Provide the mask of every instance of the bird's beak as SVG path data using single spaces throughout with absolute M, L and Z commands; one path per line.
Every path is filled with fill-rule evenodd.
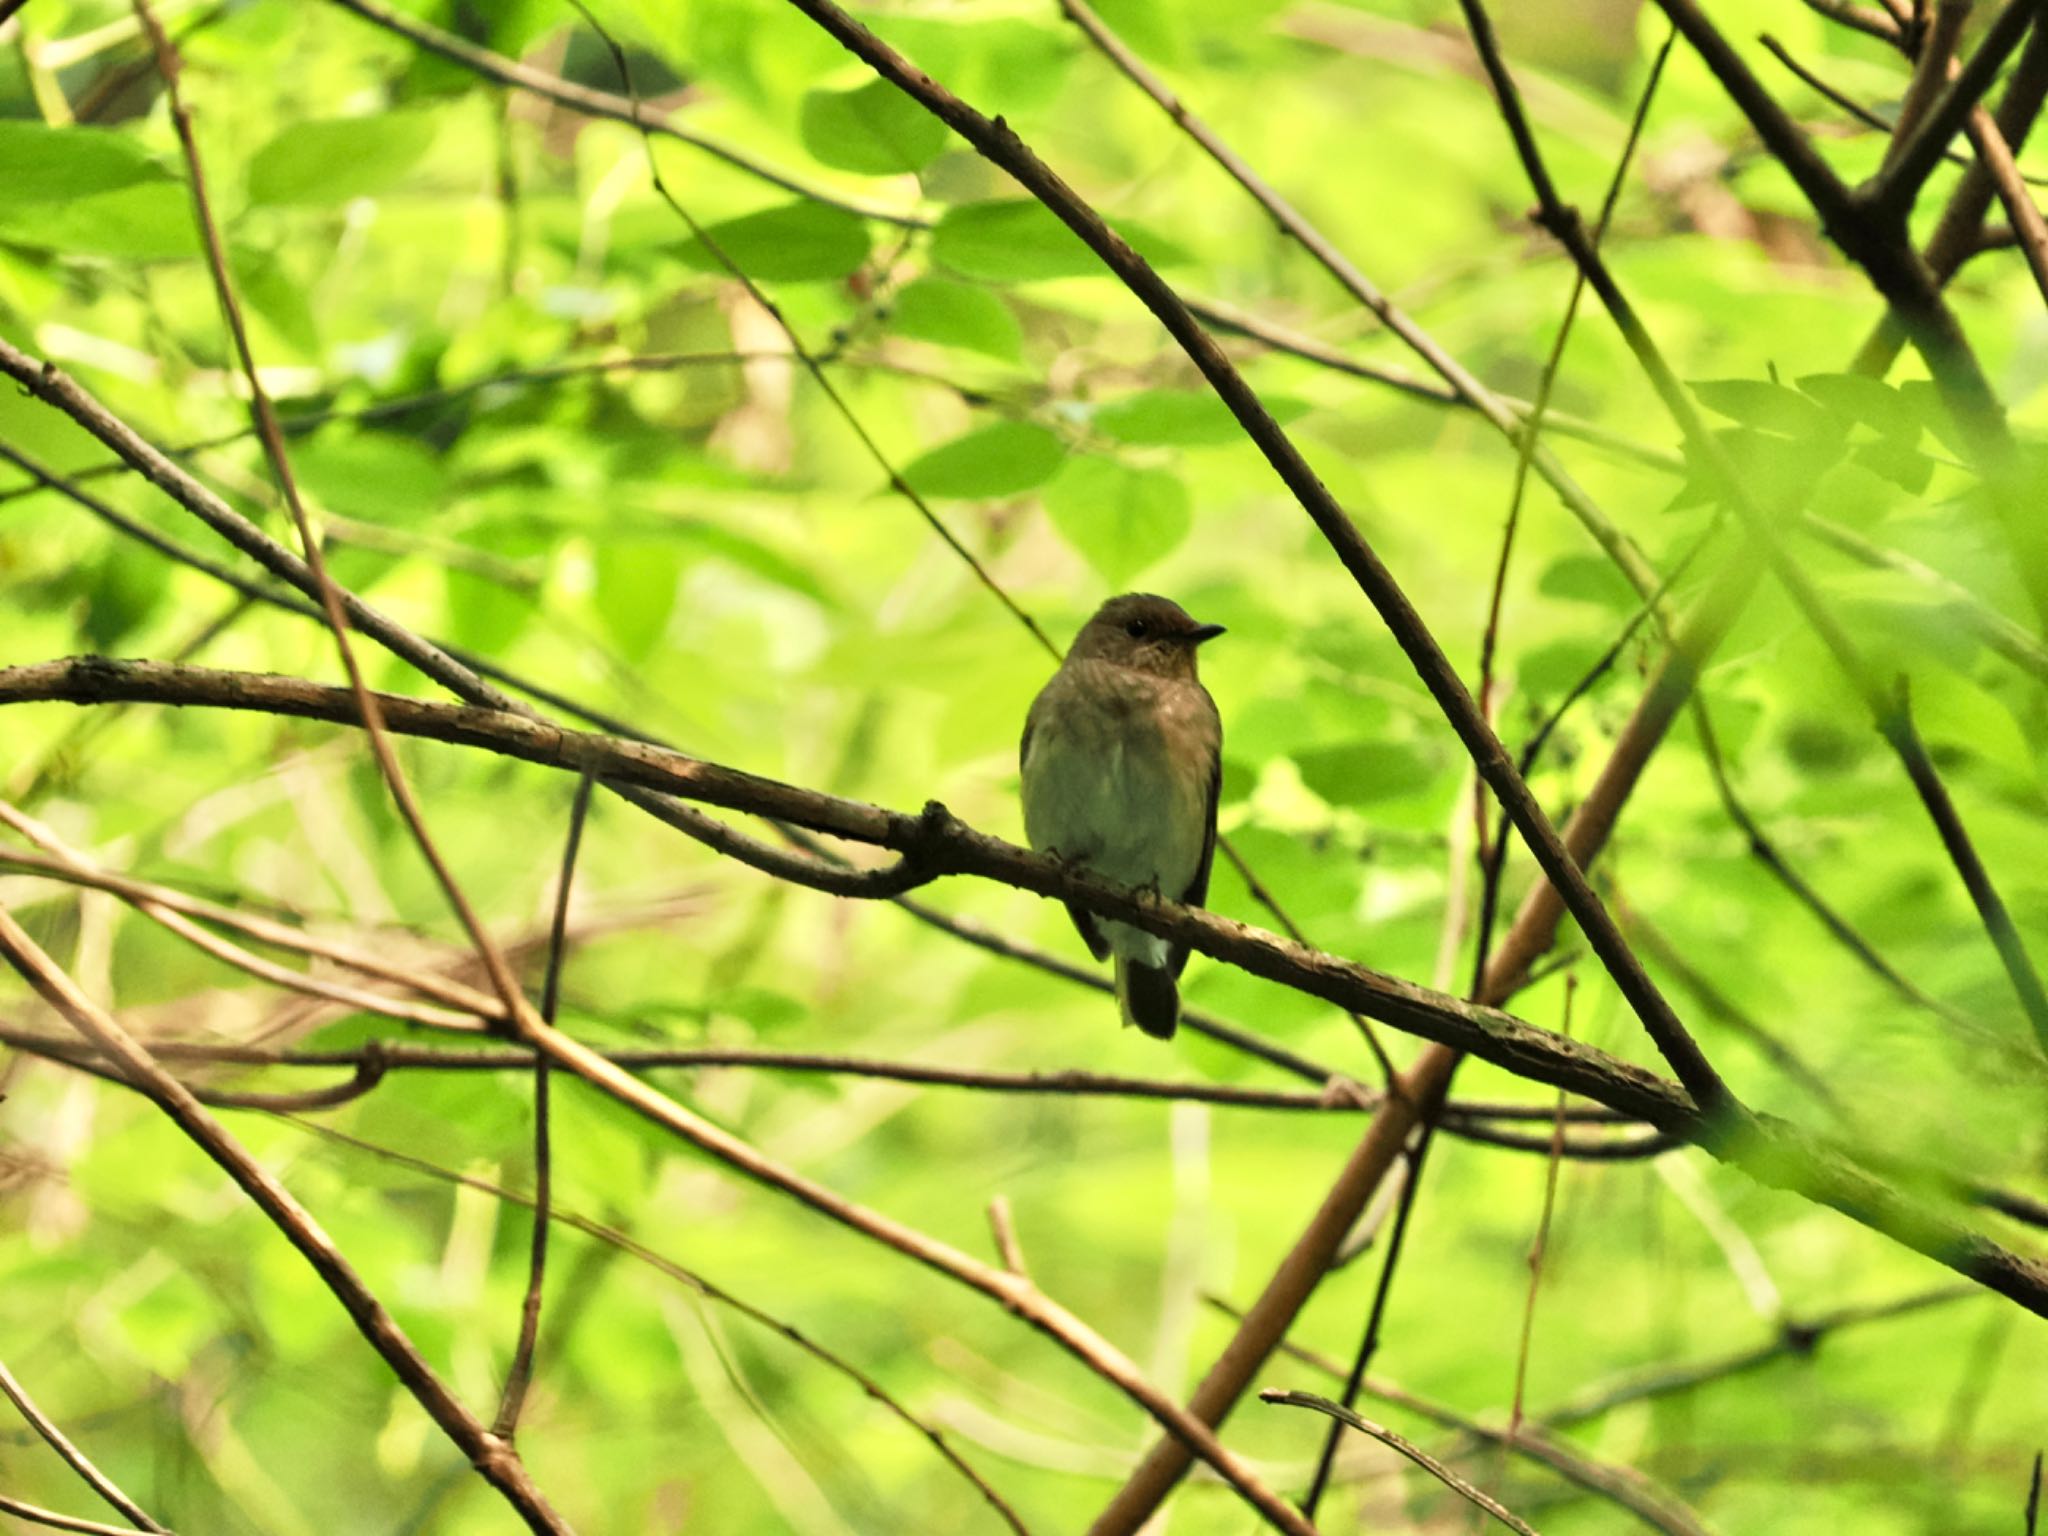
M 1198 645 L 1218 637 L 1226 632 L 1225 626 L 1211 623 L 1200 625 L 1187 633 L 1186 638 L 1191 645 Z

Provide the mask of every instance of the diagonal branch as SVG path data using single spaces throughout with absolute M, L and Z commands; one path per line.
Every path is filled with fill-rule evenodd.
M 1709 466 L 1776 577 L 1841 669 L 1907 773 L 1965 886 L 2044 1053 L 2048 1053 L 2048 993 L 1915 727 L 1903 682 L 1887 690 L 1778 537 L 1771 514 L 1749 492 L 1720 441 L 1707 431 L 1693 404 L 1572 209 L 1562 199 L 1547 170 L 1481 0 L 1460 0 L 1504 119 L 1539 201 L 1541 221 L 1559 238 L 1589 280 L 1686 439 Z M 1690 0 L 1663 0 L 1669 10 L 1684 10 Z
M 752 177 L 803 198 L 871 220 L 913 230 L 926 227 L 928 222 L 916 216 L 855 201 L 811 185 L 719 140 L 661 118 L 647 118 L 633 101 L 537 70 L 470 43 L 460 37 L 386 7 L 376 0 L 331 0 L 337 6 L 430 52 L 501 84 L 529 92 L 589 116 L 633 124 L 662 137 L 693 147 Z
M 163 1534 L 167 1529 L 156 1521 L 99 1469 L 40 1408 L 4 1363 L 0 1363 L 0 1391 L 24 1417 L 35 1431 L 100 1498 L 143 1531 Z
M 1170 285 L 1001 119 L 990 120 L 919 70 L 831 0 L 790 0 L 853 54 L 952 128 L 993 164 L 1008 172 L 1079 236 L 1150 310 L 1192 360 L 1323 535 L 1397 641 L 1586 936 L 1590 945 L 1696 1103 L 1736 1124 L 1744 1113 L 1628 945 L 1403 589 L 1262 402 Z
M 159 1106 L 251 1199 L 300 1252 L 345 1308 L 354 1323 L 435 1422 L 535 1532 L 566 1533 L 572 1529 L 551 1509 L 515 1453 L 484 1426 L 445 1385 L 310 1213 L 109 1015 L 92 1002 L 38 946 L 5 909 L 0 906 L 0 955 L 63 1017 L 104 1056 L 116 1063 L 131 1083 Z
M 1899 136 L 1879 173 L 1855 195 L 1875 219 L 1901 227 L 1923 184 L 1969 116 L 1994 83 L 1999 70 L 2041 13 L 2040 0 L 2008 0 L 1971 56 L 1916 123 L 1902 112 Z M 1950 1 L 1937 10 L 1937 22 L 1923 55 L 1922 71 L 1934 78 L 1944 78 L 1953 35 L 1944 31 L 1943 17 L 1968 10 Z M 1960 28 L 1960 14 L 1953 25 Z

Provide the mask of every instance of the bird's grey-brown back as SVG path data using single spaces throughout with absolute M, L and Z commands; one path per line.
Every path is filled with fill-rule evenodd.
M 1062 666 L 1032 705 L 1021 747 L 1026 835 L 1033 846 L 1126 884 L 1153 888 L 1170 898 L 1199 903 L 1205 896 L 1213 849 L 1221 733 L 1216 707 L 1197 677 L 1195 653 L 1221 626 L 1199 624 L 1176 603 L 1151 594 L 1128 594 L 1108 601 L 1081 631 Z M 1077 926 L 1098 958 L 1117 955 L 1121 998 L 1126 960 L 1142 969 L 1136 978 L 1155 994 L 1135 1017 L 1152 1034 L 1170 1035 L 1177 1012 L 1171 981 L 1185 962 L 1186 951 L 1136 929 L 1072 909 Z

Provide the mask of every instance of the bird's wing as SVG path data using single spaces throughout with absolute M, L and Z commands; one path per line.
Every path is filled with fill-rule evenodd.
M 1109 958 L 1110 947 L 1096 917 L 1084 909 L 1072 903 L 1064 903 L 1076 928 L 1094 958 L 1099 961 Z M 1039 700 L 1035 700 L 1028 714 L 1019 749 L 1020 773 L 1027 760 L 1038 713 Z M 1202 877 L 1206 880 L 1206 866 Z
M 1212 759 L 1206 794 L 1204 838 L 1203 847 L 1194 877 L 1180 899 L 1188 905 L 1202 905 L 1206 899 L 1217 837 L 1217 823 L 1220 795 L 1221 761 L 1219 740 L 1217 751 Z M 1187 945 L 1174 945 L 1170 953 L 1170 966 L 1173 975 L 1178 978 L 1185 966 L 1189 952 Z

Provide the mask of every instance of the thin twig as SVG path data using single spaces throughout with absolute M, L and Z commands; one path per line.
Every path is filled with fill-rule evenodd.
M 35 1431 L 98 1496 L 137 1527 L 146 1532 L 165 1533 L 167 1528 L 157 1522 L 97 1467 L 38 1406 L 4 1362 L 0 1362 L 0 1395 L 4 1395 Z
M 522 1304 L 520 1326 L 493 1427 L 495 1434 L 512 1441 L 530 1384 L 541 1317 L 552 1192 L 552 1157 L 549 1066 L 547 1056 L 536 1051 L 533 1055 L 534 1093 L 534 1218 L 530 1244 L 528 1281 Z M 595 781 L 587 774 L 580 776 L 572 803 L 549 934 L 546 968 L 540 1012 L 543 1021 L 554 1024 L 568 939 L 568 911 L 575 868 Z
M 1888 691 L 1822 599 L 1816 586 L 1785 550 L 1768 511 L 1748 492 L 1721 442 L 1708 432 L 1682 387 L 1570 207 L 1564 203 L 1550 177 L 1481 0 L 1460 0 L 1504 119 L 1540 205 L 1542 221 L 1565 245 L 1587 276 L 1686 439 L 1710 465 L 1775 576 L 1848 679 L 1910 778 L 1967 890 L 2044 1052 L 2048 1052 L 2048 993 L 1915 728 L 1903 682 Z M 1678 20 L 1692 0 L 1662 0 Z M 2031 7 L 2029 0 L 2016 0 L 1993 26 L 1996 31 L 2014 10 Z M 1971 63 L 1992 49 L 1988 36 Z M 1930 366 L 1942 367 L 1930 352 Z M 1929 125 L 1943 108 L 1930 112 Z
M 50 1510 L 0 1493 L 0 1513 L 10 1514 L 38 1525 L 61 1530 L 84 1533 L 88 1536 L 133 1536 L 133 1527 L 115 1526 Z M 5 0 L 0 0 L 0 13 L 6 9 Z M 162 1527 L 146 1528 L 162 1531 Z
M 353 1322 L 422 1407 L 485 1479 L 500 1491 L 532 1531 L 567 1536 L 571 1529 L 549 1506 L 516 1454 L 488 1431 L 439 1378 L 395 1320 L 363 1283 L 343 1254 L 304 1207 L 106 1012 L 93 1003 L 0 905 L 0 953 L 52 1007 L 149 1098 L 239 1186 L 304 1257 L 347 1310 Z
M 1367 1419 L 1340 1404 L 1309 1393 L 1268 1389 L 1259 1392 L 1260 1400 L 1275 1405 L 1301 1407 L 1323 1413 L 1375 1439 L 1423 1469 L 1454 1492 L 1521 1536 L 1537 1536 L 1534 1528 L 1465 1479 L 1392 1430 Z
M 939 1428 L 914 1414 L 875 1378 L 806 1333 L 618 1229 L 557 1204 L 549 1210 L 548 1221 L 576 1230 L 681 1283 L 711 1302 L 727 1308 L 779 1336 L 858 1386 L 863 1393 L 930 1443 L 947 1463 L 963 1476 L 1017 1536 L 1028 1536 L 1014 1509 L 953 1448 Z M 469 1188 L 532 1212 L 538 1207 L 534 1196 L 359 1138 L 320 1123 L 285 1114 L 279 1117 L 299 1130 L 449 1184 Z
M 1029 1271 L 1015 1227 L 1009 1200 L 1006 1195 L 998 1194 L 990 1200 L 987 1210 L 992 1236 L 999 1256 L 1005 1268 L 1020 1277 L 1029 1278 Z
M 1106 58 L 1152 101 L 1229 176 L 1356 301 L 1376 316 L 1440 376 L 1453 392 L 1519 448 L 1524 436 L 1524 421 L 1370 281 L 1365 274 L 1209 127 L 1081 0 L 1060 0 L 1061 8 Z M 1639 593 L 1654 588 L 1654 575 L 1643 555 L 1552 454 L 1532 450 L 1530 462 Z M 1017 170 L 943 111 L 937 112 L 1000 166 Z M 1053 201 L 1047 204 L 1087 240 L 1088 234 Z M 1163 320 L 1167 317 L 1145 291 L 1134 289 Z M 1047 194 L 1025 177 L 1025 185 L 1043 198 Z M 1197 355 L 1196 362 L 1208 374 L 1211 368 Z M 818 12 L 799 1 L 800 7 L 817 17 Z M 911 90 L 936 111 L 932 100 Z
M 871 220 L 913 230 L 928 227 L 928 222 L 916 215 L 865 204 L 819 188 L 712 137 L 679 126 L 663 118 L 644 120 L 639 104 L 540 71 L 467 42 L 460 37 L 400 13 L 372 0 L 331 0 L 335 5 L 412 42 L 417 47 L 494 81 L 567 106 L 585 115 L 630 124 L 704 152 L 745 174 L 808 200 Z
M 1911 135 L 1925 119 L 1947 77 L 1964 28 L 1973 8 L 1974 0 L 1936 0 L 1933 22 L 1919 46 L 1919 55 L 1901 103 L 1882 164 L 1882 172 L 1890 172 L 1897 165 Z
M 1921 67 L 1945 83 L 1946 88 L 1916 121 L 1902 115 L 1900 140 L 1878 174 L 1856 195 L 1877 217 L 1897 220 L 1903 226 L 1904 217 L 1923 184 L 1973 108 L 1989 90 L 2008 56 L 2040 15 L 2038 0 L 2008 0 L 1962 68 L 1949 80 L 1944 55 Z M 1935 33 L 1942 32 L 1944 12 L 1969 9 L 1950 0 L 1937 9 Z M 1952 25 L 1959 31 L 1963 17 L 1957 16 Z M 1930 46 L 1927 53 L 1939 55 L 1940 50 Z
M 1552 1155 L 1548 1162 L 1539 1222 L 1526 1259 L 1529 1275 L 1519 1336 L 1507 1435 L 1510 1443 L 1519 1435 L 1523 1422 L 1524 1393 L 1533 1338 L 1535 1312 L 1554 1209 L 1565 1127 L 1565 1098 L 1560 1093 L 1556 1104 L 1557 1112 L 1552 1131 Z M 1567 976 L 1561 1031 L 1568 1038 L 1571 1033 L 1571 1017 L 1577 982 L 1575 972 Z

